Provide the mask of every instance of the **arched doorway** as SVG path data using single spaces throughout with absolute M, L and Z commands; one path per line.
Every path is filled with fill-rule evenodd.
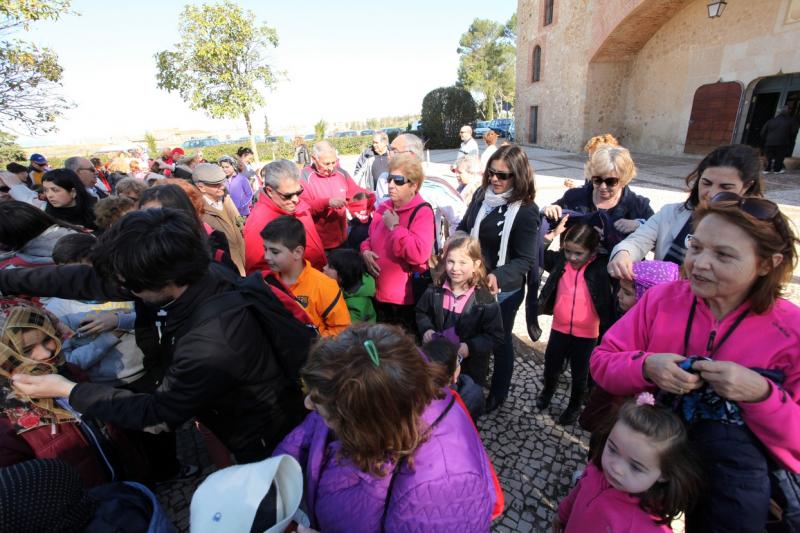
M 789 106 L 790 111 L 793 116 L 800 118 L 800 72 L 778 76 L 767 77 L 759 81 L 753 91 L 751 98 L 745 126 L 742 133 L 741 142 L 755 147 L 761 147 L 762 141 L 760 133 L 764 124 L 775 115 L 778 108 L 784 105 Z

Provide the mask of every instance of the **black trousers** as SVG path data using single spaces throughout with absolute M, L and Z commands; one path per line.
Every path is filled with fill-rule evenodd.
M 763 150 L 767 161 L 766 171 L 777 172 L 784 169 L 784 159 L 790 156 L 793 146 L 787 145 L 780 145 L 778 146 L 765 146 Z
M 374 302 L 377 318 L 377 322 L 396 325 L 403 327 L 410 335 L 417 336 L 415 309 L 415 305 L 404 305 L 381 302 L 377 301 Z
M 569 361 L 572 379 L 572 386 L 570 398 L 570 403 L 579 403 L 586 388 L 589 370 L 589 362 L 590 356 L 597 342 L 597 338 L 581 338 L 559 332 L 555 330 L 551 330 L 549 341 L 545 353 L 545 367 L 544 372 L 545 394 L 553 394 L 562 370 L 565 358 Z

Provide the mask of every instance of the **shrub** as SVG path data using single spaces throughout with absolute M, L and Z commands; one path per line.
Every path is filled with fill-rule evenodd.
M 454 148 L 460 145 L 459 131 L 461 126 L 465 124 L 474 124 L 477 117 L 477 111 L 475 101 L 469 92 L 462 88 L 453 86 L 438 88 L 428 93 L 423 101 L 421 116 L 423 135 L 427 139 L 426 148 Z

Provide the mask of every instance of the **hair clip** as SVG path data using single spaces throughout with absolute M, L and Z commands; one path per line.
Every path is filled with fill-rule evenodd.
M 646 405 L 655 406 L 655 397 L 649 392 L 643 392 L 638 394 L 635 400 L 637 406 L 642 406 Z
M 363 344 L 373 364 L 378 367 L 380 363 L 379 353 L 377 348 L 372 340 L 368 339 L 368 340 L 364 341 Z

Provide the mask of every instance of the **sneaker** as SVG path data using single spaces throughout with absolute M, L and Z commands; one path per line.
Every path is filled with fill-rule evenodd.
M 773 172 L 769 170 L 765 170 L 764 173 L 765 175 L 770 174 Z
M 783 174 L 785 173 L 785 169 L 781 169 L 783 170 L 780 170 L 774 173 L 779 174 Z
M 539 396 L 536 401 L 536 405 L 537 409 L 542 410 L 548 408 L 551 402 L 552 397 L 552 393 L 548 394 L 543 391 Z

